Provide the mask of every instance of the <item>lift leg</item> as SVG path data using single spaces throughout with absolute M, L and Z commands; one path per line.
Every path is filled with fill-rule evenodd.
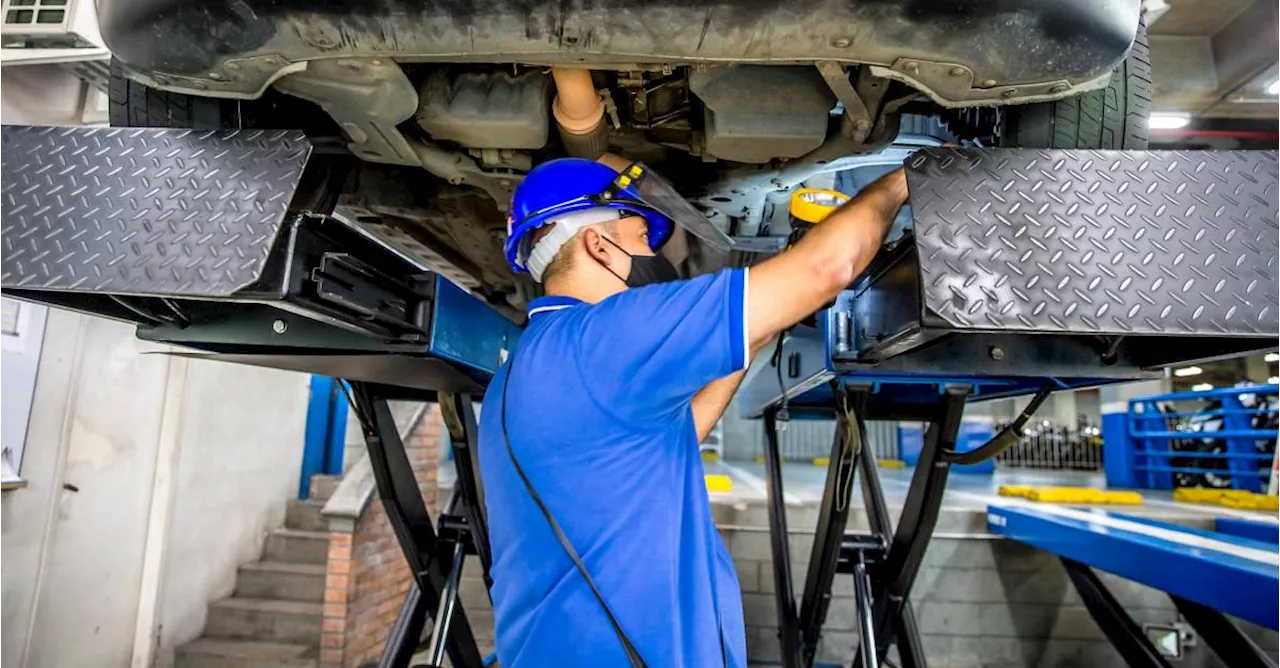
M 1230 620 L 1220 612 L 1198 603 L 1175 596 L 1171 597 L 1178 611 L 1216 653 L 1223 664 L 1235 668 L 1276 668 L 1276 663 L 1264 652 Z
M 874 623 L 877 661 L 882 661 L 896 638 L 896 632 L 902 627 L 901 616 L 938 517 L 951 465 L 942 458 L 942 451 L 954 449 L 965 402 L 971 390 L 970 386 L 945 386 L 943 390 L 936 412 L 926 433 L 925 440 L 885 563 L 875 574 Z M 910 659 L 918 664 L 923 662 L 923 654 L 917 654 Z M 914 653 L 917 649 L 911 646 L 907 651 Z M 859 658 L 855 663 L 855 668 L 862 662 Z
M 873 452 L 864 447 L 859 456 L 859 468 L 862 475 L 862 493 L 870 530 L 873 535 L 887 536 L 891 534 L 890 516 L 884 497 Z M 900 661 L 903 668 L 922 668 L 927 665 L 912 606 L 908 600 L 904 600 L 895 627 Z M 857 418 L 860 433 L 865 433 L 862 416 L 858 413 Z
M 1123 609 L 1098 578 L 1089 566 L 1066 558 L 1061 558 L 1063 565 L 1091 615 L 1130 668 L 1171 668 L 1169 664 L 1147 638 L 1140 627 Z
M 841 395 L 842 409 L 837 416 L 836 428 L 818 520 L 798 620 L 801 637 L 804 666 L 811 666 L 830 605 L 832 585 L 837 571 L 841 546 L 847 524 L 849 504 L 857 458 L 865 443 L 860 425 L 854 417 L 860 409 L 865 396 L 859 393 L 855 396 Z M 849 401 L 856 401 L 856 406 L 849 405 Z
M 492 585 L 490 573 L 491 557 L 484 501 L 484 492 L 479 475 L 478 450 L 478 432 L 473 403 L 473 397 L 469 394 L 441 395 L 440 404 L 443 420 L 449 433 L 456 473 L 456 485 L 462 505 L 452 511 L 464 519 L 471 529 L 469 533 L 474 545 L 475 552 L 481 561 L 486 590 Z
M 865 641 L 859 644 L 860 659 L 864 665 L 871 666 L 876 664 L 873 619 L 873 610 L 871 594 L 871 584 L 864 555 L 860 551 L 856 556 L 853 573 L 855 594 L 859 619 L 859 625 L 860 637 Z
M 390 410 L 383 387 L 360 382 L 351 382 L 353 408 L 362 425 L 372 469 L 384 509 L 407 561 L 414 580 L 378 664 L 379 668 L 407 668 L 421 638 L 427 616 L 437 620 L 443 593 L 447 590 L 455 555 L 466 535 L 451 530 L 451 537 L 442 539 L 433 526 Z M 447 630 L 445 648 L 452 665 L 458 668 L 481 668 L 482 660 L 464 610 L 454 607 L 452 618 L 444 626 Z
M 775 585 L 775 601 L 777 609 L 781 657 L 784 668 L 800 668 L 804 667 L 794 593 L 789 548 L 788 533 L 778 445 L 776 409 L 768 409 L 763 416 L 765 432 L 764 456 L 767 480 L 767 499 L 769 514 L 769 524 Z

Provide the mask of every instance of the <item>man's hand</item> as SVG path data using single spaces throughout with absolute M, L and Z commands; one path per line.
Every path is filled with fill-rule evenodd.
M 887 174 L 865 188 L 855 197 L 811 230 L 791 248 L 751 268 L 748 289 L 748 330 L 752 356 L 763 345 L 784 329 L 793 325 L 830 301 L 864 271 L 879 249 L 897 213 L 908 198 L 905 171 L 900 168 Z

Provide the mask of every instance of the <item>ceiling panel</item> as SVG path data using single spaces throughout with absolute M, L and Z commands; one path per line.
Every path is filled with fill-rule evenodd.
M 1164 0 L 1170 8 L 1149 29 L 1149 33 L 1155 35 L 1206 36 L 1214 34 L 1246 9 L 1255 0 Z

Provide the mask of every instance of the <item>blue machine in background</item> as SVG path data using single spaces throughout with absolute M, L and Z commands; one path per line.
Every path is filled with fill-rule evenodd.
M 1108 487 L 1171 489 L 1178 487 L 1232 488 L 1256 492 L 1264 491 L 1275 453 L 1277 432 L 1277 398 L 1280 394 L 1280 385 L 1252 385 L 1195 392 L 1180 392 L 1130 399 L 1127 412 L 1103 415 L 1104 465 Z
M 995 436 L 994 426 L 991 420 L 964 419 L 961 423 L 955 446 L 956 451 L 967 452 L 975 450 Z M 924 427 L 918 424 L 904 424 L 898 428 L 900 458 L 907 466 L 915 466 L 924 447 Z M 989 459 L 984 461 L 967 465 L 957 464 L 955 471 L 961 473 L 991 473 L 995 471 L 995 459 Z

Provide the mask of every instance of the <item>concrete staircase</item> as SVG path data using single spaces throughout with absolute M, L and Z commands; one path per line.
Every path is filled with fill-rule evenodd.
M 311 498 L 304 500 L 291 499 L 288 503 L 285 527 L 268 536 L 262 560 L 239 567 L 233 596 L 209 604 L 204 636 L 176 649 L 175 668 L 315 668 L 318 662 L 328 542 L 327 526 L 319 511 L 336 488 L 339 479 L 333 476 L 314 476 L 311 485 Z

